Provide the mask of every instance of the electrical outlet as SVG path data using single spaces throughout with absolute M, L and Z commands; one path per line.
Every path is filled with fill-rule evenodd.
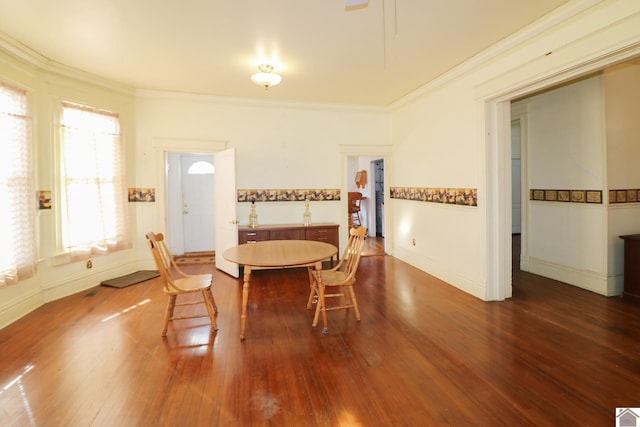
M 86 264 L 86 268 L 89 269 L 91 269 L 93 267 L 92 260 L 87 260 Z
M 414 237 L 412 240 L 412 245 L 415 246 L 416 246 L 416 240 Z

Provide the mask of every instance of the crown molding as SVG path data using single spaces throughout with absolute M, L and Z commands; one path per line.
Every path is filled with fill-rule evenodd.
M 131 96 L 135 94 L 135 89 L 126 85 L 86 72 L 65 65 L 52 60 L 42 55 L 25 45 L 13 39 L 4 33 L 0 32 L 0 50 L 34 68 L 38 71 L 52 75 L 71 79 L 113 91 Z

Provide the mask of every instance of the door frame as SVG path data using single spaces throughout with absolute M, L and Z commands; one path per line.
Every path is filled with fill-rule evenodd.
M 387 190 L 392 186 L 393 169 L 392 165 L 393 151 L 393 145 L 351 145 L 341 144 L 339 147 L 341 159 L 342 182 L 341 187 L 341 202 L 340 212 L 348 212 L 348 201 L 346 196 L 349 190 L 349 183 L 352 177 L 349 174 L 349 157 L 376 157 L 383 160 L 385 165 L 384 175 L 385 189 L 384 199 L 385 203 L 384 228 L 385 232 L 384 247 L 385 253 L 389 255 L 393 255 L 393 234 L 392 230 L 393 218 L 393 213 L 390 201 L 390 191 Z M 348 220 L 347 215 L 341 215 L 340 223 L 340 243 L 341 247 L 345 247 L 348 236 Z
M 166 159 L 167 153 L 203 154 L 212 155 L 227 148 L 227 142 L 216 140 L 199 140 L 181 139 L 159 138 L 155 142 L 157 171 L 160 177 L 157 180 L 158 185 L 156 202 L 158 206 L 157 212 L 159 217 L 158 224 L 162 224 L 168 247 L 171 249 L 175 246 L 171 234 L 166 232 L 168 229 L 168 205 L 166 201 L 167 180 Z
M 594 58 L 586 59 L 582 62 L 548 75 L 544 78 L 522 82 L 518 87 L 502 93 L 488 96 L 484 99 L 485 109 L 485 130 L 486 206 L 485 211 L 487 220 L 486 227 L 486 286 L 485 301 L 499 301 L 512 297 L 512 254 L 511 219 L 511 101 L 547 89 L 627 60 L 640 55 L 640 43 L 634 43 L 630 45 L 612 52 L 608 51 Z
M 187 159 L 195 159 L 194 162 L 205 161 L 213 167 L 214 163 L 214 155 L 210 154 L 196 153 L 177 153 L 180 164 L 181 204 L 183 214 L 178 218 L 167 218 L 168 225 L 173 220 L 176 227 L 180 221 L 182 228 L 182 245 L 184 249 L 183 253 L 215 250 L 215 216 L 213 212 L 215 208 L 215 173 L 204 175 L 198 175 L 201 184 L 189 185 L 184 184 L 193 178 L 184 167 Z M 212 197 L 210 204 L 206 204 L 212 209 L 210 213 L 214 220 L 210 223 L 211 229 L 204 232 L 200 227 L 194 227 L 194 222 L 193 213 L 201 213 L 191 204 L 187 205 L 187 196 L 193 197 L 190 201 L 197 203 L 206 200 L 206 197 Z M 204 237 L 210 231 L 211 242 L 207 240 L 206 250 L 203 246 L 197 249 L 193 247 L 189 248 L 195 242 L 200 238 Z M 207 196 L 199 186 L 201 185 L 206 186 L 211 185 L 211 193 Z M 168 212 L 176 213 L 175 205 L 172 210 L 169 206 Z M 197 197 L 194 197 L 194 189 L 197 191 Z M 206 215 L 202 218 L 211 218 Z M 209 223 L 206 219 L 204 222 Z M 180 252 L 172 252 L 175 254 Z

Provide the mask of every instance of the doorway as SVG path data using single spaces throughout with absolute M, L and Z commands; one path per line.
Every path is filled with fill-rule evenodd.
M 493 131 L 486 141 L 489 155 L 487 158 L 488 188 L 495 189 L 487 193 L 488 219 L 488 253 L 497 255 L 488 257 L 486 300 L 501 300 L 512 297 L 512 271 L 515 254 L 511 250 L 520 250 L 520 269 L 529 271 L 531 261 L 528 252 L 528 231 L 527 202 L 528 194 L 521 195 L 523 203 L 521 213 L 521 234 L 518 248 L 512 238 L 511 217 L 513 213 L 510 201 L 512 186 L 510 169 L 511 151 L 511 123 L 515 117 L 511 110 L 513 102 L 530 95 L 566 85 L 573 80 L 582 80 L 584 77 L 613 65 L 633 59 L 640 48 L 637 44 L 576 66 L 569 71 L 550 77 L 542 82 L 538 81 L 527 86 L 522 86 L 516 91 L 503 94 L 499 97 L 487 101 L 486 106 L 487 123 Z M 527 165 L 526 154 L 526 142 L 522 142 L 522 180 L 526 180 L 528 174 L 524 169 Z M 520 116 L 520 135 L 524 138 L 527 134 L 526 123 Z
M 167 224 L 171 251 L 176 254 L 182 254 L 196 252 L 215 252 L 215 234 L 214 219 L 215 193 L 214 189 L 215 177 L 213 154 L 206 154 L 175 152 L 166 152 L 167 188 Z
M 374 182 L 375 218 L 376 218 L 375 225 L 375 236 L 383 238 L 384 236 L 384 159 L 379 159 L 372 162 L 372 168 L 374 172 Z
M 213 155 L 202 155 L 182 154 L 181 159 L 181 169 L 183 204 L 183 232 L 185 253 L 202 252 L 211 252 L 215 250 L 214 215 L 214 205 L 215 197 L 214 184 L 215 178 L 213 160 Z
M 385 204 L 384 159 L 379 156 L 348 156 L 347 161 L 347 175 L 350 179 L 347 188 L 349 192 L 360 192 L 363 197 L 361 203 L 360 214 L 362 226 L 368 227 L 368 234 L 363 251 L 363 256 L 382 255 L 386 254 L 385 229 L 385 219 L 384 208 Z

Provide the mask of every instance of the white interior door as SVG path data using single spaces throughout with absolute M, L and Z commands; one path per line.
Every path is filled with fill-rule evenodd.
M 213 155 L 195 154 L 181 154 L 182 207 L 184 242 L 184 252 L 202 252 L 215 250 L 214 229 L 214 202 L 215 198 L 214 181 Z
M 511 167 L 512 179 L 511 183 L 512 191 L 512 234 L 521 234 L 521 228 L 522 205 L 521 200 L 522 196 L 521 185 L 521 127 L 520 120 L 514 120 L 511 124 L 511 152 L 512 156 Z
M 216 267 L 230 275 L 237 278 L 239 274 L 239 268 L 237 264 L 226 261 L 222 255 L 227 249 L 237 245 L 238 241 L 238 233 L 237 228 L 238 224 L 236 208 L 237 199 L 235 165 L 235 149 L 231 148 L 214 154 L 214 162 L 216 174 L 215 184 L 214 182 L 216 196 L 215 211 L 215 225 Z

